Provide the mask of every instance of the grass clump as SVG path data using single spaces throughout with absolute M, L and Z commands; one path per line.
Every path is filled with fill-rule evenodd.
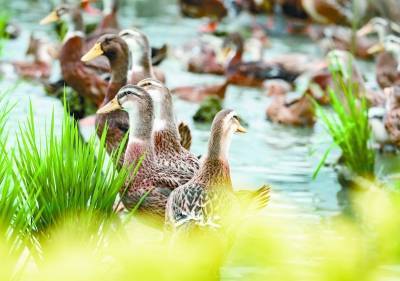
M 26 203 L 29 207 L 33 233 L 46 236 L 49 228 L 65 223 L 66 219 L 76 218 L 79 225 L 101 227 L 103 221 L 113 216 L 113 206 L 118 193 L 125 182 L 129 171 L 124 168 L 117 171 L 114 166 L 112 161 L 108 161 L 107 154 L 105 148 L 106 132 L 103 133 L 97 146 L 95 136 L 91 137 L 87 143 L 80 136 L 77 123 L 70 117 L 69 112 L 65 108 L 61 129 L 61 135 L 56 134 L 53 114 L 50 127 L 46 132 L 43 145 L 38 139 L 39 135 L 35 127 L 33 110 L 31 106 L 27 123 L 20 127 L 17 143 L 18 156 L 14 159 L 25 190 L 24 196 Z M 123 149 L 119 149 L 112 157 L 120 157 Z M 83 215 L 85 219 L 79 222 Z
M 329 60 L 329 69 L 333 78 L 334 86 L 328 90 L 329 96 L 331 101 L 333 112 L 326 111 L 320 105 L 316 104 L 317 109 L 329 133 L 332 137 L 335 144 L 340 148 L 342 153 L 341 162 L 349 171 L 353 175 L 369 178 L 374 178 L 375 152 L 370 143 L 371 132 L 368 120 L 368 103 L 357 82 L 351 79 L 353 75 L 352 59 L 345 63 L 337 53 L 332 53 L 328 56 Z M 324 156 L 315 174 L 317 174 L 332 147 L 330 147 Z

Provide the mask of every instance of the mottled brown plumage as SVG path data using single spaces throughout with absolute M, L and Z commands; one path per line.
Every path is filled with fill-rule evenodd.
M 121 192 L 122 200 L 126 208 L 131 209 L 140 204 L 138 208 L 139 212 L 161 220 L 165 213 L 165 207 L 167 199 L 172 189 L 176 188 L 179 184 L 179 180 L 176 173 L 171 172 L 164 167 L 159 167 L 154 150 L 152 131 L 154 117 L 152 100 L 147 91 L 140 87 L 132 85 L 127 85 L 122 88 L 111 102 L 99 109 L 98 114 L 104 114 L 122 108 L 128 112 L 130 125 L 129 140 L 124 158 L 124 165 L 129 167 L 134 166 L 141 162 L 137 173 L 132 175 L 128 180 L 125 187 Z
M 216 228 L 223 227 L 228 221 L 228 223 L 242 211 L 239 201 L 239 196 L 233 190 L 230 175 L 230 170 L 227 156 L 230 143 L 231 135 L 235 132 L 245 132 L 244 128 L 242 128 L 233 110 L 223 110 L 217 114 L 213 122 L 210 139 L 208 145 L 208 151 L 202 160 L 200 169 L 190 181 L 184 185 L 179 187 L 172 192 L 168 200 L 166 212 L 166 227 L 171 230 L 188 229 L 184 226 L 195 225 L 199 227 Z M 268 192 L 263 192 L 267 189 L 263 186 L 259 194 L 264 198 L 269 198 Z M 264 200 L 256 200 L 264 202 L 263 207 L 268 199 Z M 256 201 L 251 200 L 250 206 Z
M 190 180 L 199 167 L 199 162 L 197 157 L 183 147 L 180 142 L 180 137 L 176 123 L 173 110 L 172 97 L 168 89 L 159 81 L 149 78 L 138 83 L 138 86 L 142 87 L 149 92 L 152 97 L 156 109 L 155 114 L 155 125 L 153 129 L 153 134 L 155 154 L 160 165 L 179 174 L 180 182 L 181 185 Z
M 385 127 L 389 135 L 390 142 L 400 148 L 400 86 L 395 86 L 390 88 L 386 89 L 387 99 L 386 109 L 387 111 L 384 120 Z

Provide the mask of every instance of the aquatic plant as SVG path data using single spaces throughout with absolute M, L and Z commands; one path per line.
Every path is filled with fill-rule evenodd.
M 114 216 L 113 205 L 121 188 L 125 182 L 128 174 L 128 169 L 123 168 L 118 171 L 107 157 L 107 153 L 105 149 L 105 142 L 106 132 L 103 133 L 98 144 L 96 143 L 97 137 L 93 136 L 86 143 L 81 137 L 77 123 L 70 117 L 68 109 L 64 109 L 64 115 L 61 128 L 61 134 L 57 134 L 54 119 L 54 113 L 51 120 L 50 128 L 46 131 L 44 139 L 40 139 L 41 135 L 35 126 L 34 113 L 31 105 L 28 119 L 25 125 L 21 126 L 17 138 L 17 153 L 15 160 L 18 172 L 25 190 L 24 195 L 25 204 L 29 207 L 31 222 L 31 228 L 34 233 L 41 235 L 47 235 L 48 229 L 64 222 L 66 217 L 75 217 L 77 225 L 85 226 L 96 225 L 99 229 L 105 219 Z M 122 152 L 122 148 L 110 156 L 119 158 Z M 80 214 L 85 214 L 85 220 Z
M 3 52 L 4 44 L 5 40 L 8 39 L 6 31 L 6 28 L 9 21 L 10 16 L 6 11 L 5 13 L 4 11 L 0 13 L 0 56 L 1 56 Z
M 197 122 L 208 123 L 212 122 L 212 121 L 217 113 L 221 110 L 222 110 L 222 100 L 216 96 L 212 96 L 208 97 L 203 101 L 193 117 L 193 120 Z
M 332 106 L 333 112 L 326 110 L 316 103 L 315 104 L 324 123 L 335 144 L 341 149 L 342 155 L 340 160 L 343 165 L 348 168 L 351 174 L 369 178 L 374 178 L 375 152 L 370 143 L 371 132 L 368 120 L 368 107 L 366 97 L 360 91 L 358 83 L 351 79 L 353 72 L 352 61 L 344 65 L 342 60 L 335 55 L 335 53 L 331 53 L 329 67 L 334 83 L 334 87 L 330 88 L 328 91 Z M 332 147 L 330 147 L 324 156 L 314 175 L 315 177 L 323 164 Z

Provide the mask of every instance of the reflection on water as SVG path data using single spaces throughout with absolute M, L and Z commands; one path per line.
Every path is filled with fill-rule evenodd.
M 317 219 L 337 213 L 339 208 L 336 196 L 339 188 L 333 168 L 323 167 L 316 181 L 312 179 L 312 175 L 322 155 L 331 142 L 319 121 L 313 129 L 298 129 L 272 124 L 265 119 L 265 113 L 269 100 L 263 91 L 231 86 L 228 91 L 224 105 L 236 110 L 249 125 L 249 132 L 245 135 L 235 135 L 231 148 L 231 159 L 233 182 L 239 188 L 254 188 L 269 182 L 273 187 L 271 208 L 278 210 L 273 215 L 286 215 L 286 210 L 298 209 L 294 214 L 299 217 Z M 119 19 L 124 27 L 139 26 L 148 34 L 153 45 L 159 45 L 166 42 L 174 49 L 196 36 L 198 20 L 181 19 L 173 0 L 158 0 L 154 1 L 140 0 L 130 3 L 126 2 Z M 24 120 L 27 114 L 29 101 L 33 102 L 38 123 L 43 126 L 49 120 L 53 107 L 56 112 L 56 118 L 62 114 L 60 101 L 46 96 L 40 85 L 23 81 L 12 94 L 12 98 L 17 104 L 10 121 L 10 128 L 16 128 L 19 121 Z M 14 12 L 14 19 L 23 26 L 22 36 L 16 41 L 7 44 L 5 59 L 22 59 L 26 46 L 30 31 L 44 35 L 49 33 L 49 28 L 37 25 L 38 20 L 49 11 L 51 4 L 42 2 L 12 1 L 10 5 Z M 160 66 L 167 74 L 167 84 L 171 87 L 185 84 L 221 82 L 223 78 L 206 75 L 196 75 L 185 72 L 184 67 L 177 58 L 171 57 Z M 198 155 L 205 152 L 210 127 L 194 124 L 191 118 L 198 106 L 177 100 L 175 104 L 178 118 L 189 122 L 194 131 L 193 151 Z M 265 51 L 266 57 L 289 52 L 306 52 L 316 56 L 319 55 L 316 45 L 303 38 L 281 38 L 272 40 L 272 48 Z M 14 83 L 12 79 L 4 79 L 0 81 L 2 89 Z M 332 161 L 337 155 L 337 151 L 328 159 Z

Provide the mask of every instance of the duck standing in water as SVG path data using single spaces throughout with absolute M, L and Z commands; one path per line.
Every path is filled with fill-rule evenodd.
M 139 204 L 138 211 L 146 217 L 149 217 L 152 221 L 161 222 L 165 215 L 165 206 L 170 192 L 179 185 L 179 179 L 175 174 L 170 172 L 164 167 L 160 167 L 157 161 L 155 152 L 152 132 L 153 130 L 154 112 L 152 99 L 147 91 L 140 87 L 132 85 L 126 85 L 120 89 L 115 98 L 98 110 L 97 114 L 106 114 L 116 110 L 126 110 L 129 116 L 129 138 L 124 157 L 124 165 L 128 167 L 134 167 L 140 163 L 137 173 L 127 180 L 125 188 L 121 192 L 121 197 L 125 207 L 131 209 Z
M 201 228 L 210 228 L 212 229 L 221 227 L 241 211 L 239 196 L 233 190 L 228 159 L 228 153 L 232 135 L 236 132 L 243 133 L 247 130 L 242 127 L 235 112 L 232 110 L 226 109 L 219 112 L 216 116 L 212 125 L 207 154 L 203 157 L 200 164 L 200 168 L 193 178 L 184 185 L 179 187 L 172 192 L 168 200 L 166 208 L 166 226 L 168 230 L 176 231 L 181 229 L 186 230 Z M 256 205 L 259 208 L 263 208 L 267 203 L 269 199 L 269 188 L 264 186 L 252 194 L 251 200 L 247 202 L 247 207 Z

